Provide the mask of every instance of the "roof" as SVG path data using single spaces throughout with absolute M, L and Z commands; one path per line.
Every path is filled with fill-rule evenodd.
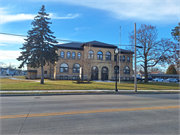
M 90 45 L 94 47 L 108 48 L 112 48 L 114 49 L 118 47 L 115 45 L 105 43 L 97 41 L 91 41 L 89 42 L 82 43 L 78 42 L 74 42 L 62 44 L 55 45 L 59 48 L 67 49 L 82 50 L 83 50 L 83 47 L 87 45 Z M 134 52 L 128 50 L 120 49 L 121 53 L 131 53 L 133 54 Z
M 88 45 L 93 45 L 91 46 L 96 47 L 109 48 L 117 48 L 117 46 L 110 44 L 105 43 L 97 41 L 89 41 L 91 42 L 86 42 L 81 45 L 81 46 Z

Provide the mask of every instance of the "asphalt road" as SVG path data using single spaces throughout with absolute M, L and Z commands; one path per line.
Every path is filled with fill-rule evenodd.
M 107 134 L 114 135 L 112 134 L 126 135 L 131 134 L 142 135 L 146 134 L 163 135 L 165 134 L 170 135 L 180 135 L 179 128 L 180 126 L 179 121 L 180 113 L 179 94 L 131 94 L 121 95 L 117 94 L 111 95 L 106 95 L 72 95 L 50 96 L 27 96 L 5 97 L 0 97 L 1 105 L 1 115 L 0 119 L 1 123 L 1 128 L 0 130 L 2 135 L 11 134 L 21 135 L 26 134 L 26 135 L 41 134 L 46 135 L 61 134 L 65 135 L 74 134 L 82 135 L 89 134 L 100 134 L 102 135 Z

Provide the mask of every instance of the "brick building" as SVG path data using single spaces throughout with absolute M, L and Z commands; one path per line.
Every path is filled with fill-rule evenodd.
M 78 78 L 79 77 L 80 67 L 82 67 L 83 71 L 83 79 L 88 80 L 86 79 L 95 80 L 115 80 L 115 76 L 116 76 L 115 70 L 117 70 L 118 77 L 119 75 L 119 66 L 116 67 L 116 59 L 114 51 L 117 47 L 117 46 L 97 41 L 91 41 L 93 42 L 79 43 L 71 43 L 61 44 L 57 45 L 58 49 L 57 53 L 59 54 L 59 61 L 56 62 L 56 66 L 53 66 L 52 64 L 44 66 L 44 77 L 47 78 L 51 78 L 65 80 L 74 80 Z M 120 61 L 120 72 L 121 80 L 130 80 L 132 79 L 133 69 L 133 53 L 134 52 L 122 49 L 120 51 L 120 60 L 118 55 L 118 66 Z M 41 69 L 39 68 L 32 68 L 28 67 L 28 78 L 40 78 L 41 76 Z

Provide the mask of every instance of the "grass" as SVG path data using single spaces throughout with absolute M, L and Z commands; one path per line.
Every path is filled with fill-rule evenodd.
M 34 80 L 34 81 L 30 80 L 26 80 L 21 78 L 16 78 L 21 80 L 16 80 L 8 78 L 1 78 L 1 90 L 10 90 L 8 91 L 15 90 L 114 90 L 115 88 L 115 83 L 94 82 L 89 83 L 91 84 L 84 83 L 86 84 L 77 84 L 76 81 L 69 81 L 59 80 L 53 81 L 46 79 L 45 80 L 45 84 L 40 84 L 40 82 L 40 80 Z M 179 84 L 177 83 L 164 83 L 152 82 L 150 83 L 138 83 L 137 85 L 137 89 L 140 90 L 179 90 Z M 134 83 L 122 83 L 117 85 L 118 89 L 119 90 L 133 90 L 134 88 Z M 39 82 L 34 82 L 37 81 L 39 81 Z

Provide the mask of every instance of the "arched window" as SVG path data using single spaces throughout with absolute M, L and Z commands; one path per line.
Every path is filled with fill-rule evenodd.
M 89 59 L 93 59 L 93 54 L 94 54 L 92 50 L 91 49 L 88 53 L 88 57 Z
M 78 59 L 81 59 L 81 53 L 79 51 L 78 55 Z
M 111 53 L 110 52 L 106 52 L 106 60 L 111 60 Z
M 75 59 L 76 56 L 74 55 L 76 55 L 75 52 L 72 52 L 72 59 Z
M 74 64 L 73 69 L 73 73 L 79 73 L 80 65 L 78 64 Z
M 63 73 L 67 73 L 69 68 L 68 69 L 68 65 L 66 63 L 62 63 L 60 66 L 60 72 Z
M 127 66 L 125 66 L 123 72 L 124 70 L 124 74 L 130 74 L 130 68 Z
M 119 66 L 115 66 L 114 69 L 114 74 L 117 74 L 115 73 L 119 74 Z
M 67 55 L 67 59 L 70 59 L 70 56 L 71 54 L 68 50 Z
M 125 56 L 123 55 L 122 61 L 125 62 Z
M 98 60 L 102 60 L 103 58 L 103 53 L 100 51 L 98 51 L 97 54 L 97 58 Z
M 64 58 L 64 51 L 61 51 L 60 54 L 60 58 Z
M 130 57 L 127 57 L 127 62 L 130 62 Z

